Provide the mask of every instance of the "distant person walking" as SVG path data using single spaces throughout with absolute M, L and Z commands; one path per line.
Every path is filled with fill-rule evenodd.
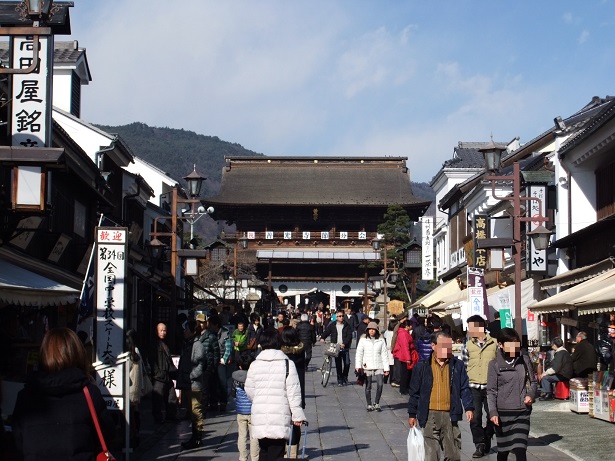
M 385 341 L 380 335 L 378 327 L 375 322 L 369 322 L 366 334 L 360 337 L 357 347 L 355 358 L 355 369 L 358 373 L 361 369 L 365 374 L 365 392 L 367 407 L 367 411 L 382 411 L 379 403 L 383 388 L 383 378 L 389 374 L 389 352 Z M 374 400 L 372 400 L 372 385 L 374 377 L 376 380 L 377 388 Z

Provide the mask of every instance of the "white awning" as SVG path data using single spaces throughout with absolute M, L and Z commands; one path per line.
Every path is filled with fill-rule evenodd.
M 610 257 L 603 260 L 597 263 L 570 270 L 556 276 L 538 282 L 542 290 L 546 290 L 563 286 L 575 285 L 591 279 L 615 267 L 615 259 Z
M 359 249 L 354 251 L 349 249 L 345 249 L 337 251 L 327 250 L 274 250 L 257 250 L 257 260 L 307 260 L 330 261 L 375 261 L 380 259 L 380 252 Z
M 80 293 L 79 291 L 35 273 L 22 268 L 4 260 L 0 260 L 0 301 L 4 303 L 25 306 L 38 306 L 42 307 L 51 306 L 55 306 L 74 303 L 79 299 Z
M 605 306 L 595 302 L 595 298 L 607 303 L 615 301 L 615 296 L 607 292 L 615 286 L 615 269 L 612 269 L 591 279 L 532 305 L 528 306 L 532 312 L 541 314 L 559 312 L 567 312 L 583 305 L 587 306 L 594 305 Z M 601 298 L 596 298 L 596 294 L 600 294 Z
M 456 279 L 452 279 L 440 285 L 417 301 L 410 306 L 412 308 L 430 308 L 442 303 L 443 298 L 460 293 L 461 290 Z

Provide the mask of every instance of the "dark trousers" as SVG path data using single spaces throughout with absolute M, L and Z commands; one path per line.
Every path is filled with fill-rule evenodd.
M 259 461 L 276 461 L 283 460 L 285 453 L 286 443 L 286 439 L 272 439 L 264 438 L 259 440 Z
M 474 415 L 470 425 L 474 444 L 485 443 L 486 440 L 491 440 L 495 432 L 493 423 L 489 420 L 489 411 L 487 399 L 487 393 L 486 389 L 473 388 L 470 388 L 472 394 L 474 407 Z M 485 413 L 487 421 L 486 426 L 483 428 L 483 408 Z
M 312 347 L 308 347 L 306 348 L 305 349 L 305 369 L 307 372 L 309 363 L 311 361 L 312 355 Z
M 335 357 L 335 362 L 337 377 L 338 384 L 347 383 L 350 366 L 350 357 L 349 350 L 341 349 L 337 357 Z
M 164 382 L 155 380 L 153 381 L 152 402 L 152 413 L 155 421 L 160 423 L 167 419 L 173 419 L 176 417 L 177 407 L 177 398 L 171 381 Z
M 391 377 L 391 383 L 400 384 L 400 371 L 399 369 L 401 365 L 399 360 L 396 358 L 394 358 L 394 363 L 392 368 Z
M 217 372 L 214 368 L 214 370 L 207 369 L 203 374 L 202 403 L 204 410 L 207 411 L 209 405 L 215 403 L 215 394 L 218 384 L 218 377 Z
M 401 394 L 406 395 L 409 393 L 409 387 L 411 376 L 412 370 L 409 370 L 405 362 L 399 362 L 400 364 L 399 370 L 400 378 L 399 384 L 400 386 L 399 390 Z
M 217 381 L 215 389 L 215 397 L 214 401 L 218 401 L 216 402 L 225 408 L 228 402 L 228 392 L 227 369 L 227 365 L 218 364 L 217 369 L 217 376 L 213 377 L 215 382 L 215 378 L 217 377 Z

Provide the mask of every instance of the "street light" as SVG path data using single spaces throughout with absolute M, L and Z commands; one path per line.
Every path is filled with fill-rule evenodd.
M 543 217 L 542 208 L 542 200 L 535 197 L 521 197 L 521 185 L 520 166 L 518 161 L 513 163 L 513 177 L 495 175 L 501 164 L 502 153 L 506 150 L 505 146 L 495 144 L 492 138 L 490 144 L 478 150 L 483 153 L 487 170 L 492 173 L 484 178 L 491 183 L 492 191 L 492 197 L 500 201 L 510 201 L 513 205 L 513 242 L 514 248 L 513 257 L 515 280 L 514 286 L 515 300 L 515 328 L 521 339 L 523 335 L 521 308 L 521 222 L 532 222 L 545 223 L 549 218 Z M 548 245 L 548 236 L 551 232 L 541 225 L 532 232 L 528 233 L 532 239 L 536 249 L 546 249 Z M 521 201 L 539 201 L 539 211 L 538 216 L 527 217 L 522 215 L 521 206 Z M 502 197 L 496 196 L 495 185 L 497 181 L 512 182 L 513 188 L 512 197 Z

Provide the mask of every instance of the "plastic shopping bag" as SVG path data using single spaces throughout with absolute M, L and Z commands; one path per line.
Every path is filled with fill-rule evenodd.
M 407 441 L 408 457 L 408 461 L 425 461 L 425 456 L 424 439 L 422 431 L 415 425 L 414 427 L 410 429 Z

